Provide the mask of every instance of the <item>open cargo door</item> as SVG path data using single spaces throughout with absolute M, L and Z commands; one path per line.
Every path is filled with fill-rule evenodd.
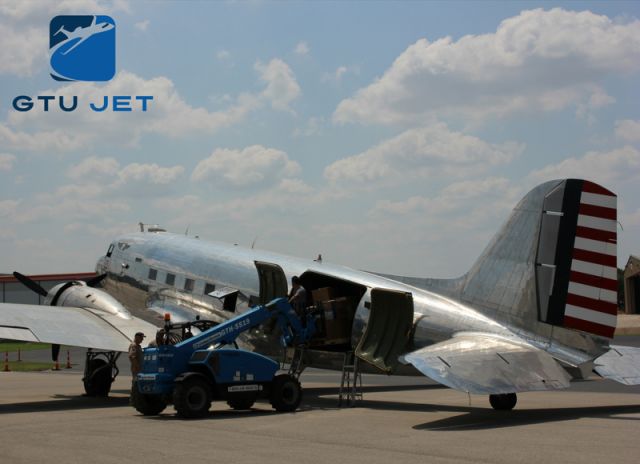
M 376 288 L 371 290 L 371 305 L 369 319 L 364 333 L 355 351 L 356 356 L 388 374 L 392 373 L 398 363 L 398 356 L 403 353 L 408 342 L 412 328 L 414 312 L 412 294 L 408 292 L 403 292 Z
M 259 277 L 260 287 L 259 304 L 264 305 L 276 298 L 282 297 L 286 297 L 288 288 L 287 280 L 284 272 L 279 265 L 265 262 L 255 261 L 255 265 L 257 269 Z

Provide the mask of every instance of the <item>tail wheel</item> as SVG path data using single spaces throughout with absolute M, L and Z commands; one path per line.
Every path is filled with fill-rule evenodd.
M 517 397 L 516 393 L 509 393 L 507 394 L 497 394 L 489 396 L 489 400 L 492 407 L 496 410 L 512 410 L 515 406 L 517 402 Z
M 88 396 L 108 396 L 112 382 L 112 369 L 104 359 L 93 359 L 88 361 L 87 362 L 87 375 L 83 380 L 85 391 Z
M 178 415 L 185 418 L 197 418 L 206 416 L 211 406 L 211 391 L 209 383 L 203 377 L 197 376 L 191 376 L 176 385 L 174 389 L 173 402 Z
M 273 408 L 280 412 L 291 412 L 297 410 L 302 398 L 302 391 L 300 383 L 293 377 L 287 374 L 282 374 L 275 377 L 272 384 L 271 395 L 271 399 L 270 401 Z
M 159 395 L 153 395 L 140 393 L 137 388 L 134 388 L 132 392 L 132 405 L 137 411 L 146 416 L 149 415 L 156 415 L 161 413 L 166 408 L 167 404 L 165 400 Z

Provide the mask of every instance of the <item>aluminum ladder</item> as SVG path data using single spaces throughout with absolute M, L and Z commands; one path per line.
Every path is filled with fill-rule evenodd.
M 341 384 L 340 386 L 339 395 L 338 407 L 342 407 L 344 401 L 345 405 L 351 407 L 355 406 L 357 400 L 363 400 L 362 381 L 362 375 L 359 366 L 359 358 L 355 355 L 353 351 L 346 351 L 344 355 Z

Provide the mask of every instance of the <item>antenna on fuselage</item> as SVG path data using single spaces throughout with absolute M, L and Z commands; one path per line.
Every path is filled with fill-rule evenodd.
M 260 236 L 256 236 L 253 241 L 251 245 L 251 249 L 254 249 L 255 244 L 257 240 L 259 237 Z
M 184 235 L 187 236 L 189 231 L 190 225 L 190 224 L 186 227 Z

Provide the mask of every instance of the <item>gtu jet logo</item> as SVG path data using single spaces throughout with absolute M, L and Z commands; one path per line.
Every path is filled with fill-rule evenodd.
M 55 16 L 50 23 L 50 56 L 51 76 L 55 79 L 61 81 L 109 81 L 115 74 L 115 22 L 111 17 L 104 15 L 85 15 L 81 16 Z

